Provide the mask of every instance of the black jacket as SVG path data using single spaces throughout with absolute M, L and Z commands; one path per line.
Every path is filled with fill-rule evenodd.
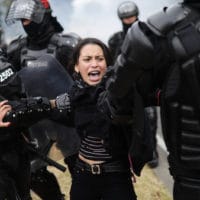
M 96 87 L 78 83 L 79 84 L 75 84 L 69 95 L 71 103 L 70 118 L 68 113 L 67 121 L 71 121 L 74 125 L 81 139 L 87 135 L 99 137 L 104 141 L 105 148 L 110 152 L 114 160 L 128 160 L 128 156 L 130 156 L 133 164 L 134 172 L 138 175 L 140 175 L 141 170 L 147 161 L 151 160 L 152 154 L 151 144 L 149 143 L 151 135 L 146 131 L 144 127 L 146 117 L 144 115 L 144 110 L 142 105 L 138 107 L 140 101 L 136 100 L 137 102 L 137 110 L 131 108 L 134 106 L 126 103 L 131 100 L 130 99 L 122 101 L 125 103 L 119 102 L 118 107 L 120 104 L 122 108 L 119 110 L 129 110 L 130 119 L 136 119 L 127 122 L 121 121 L 117 121 L 111 117 L 109 112 L 107 113 L 102 111 L 97 105 L 98 100 L 100 95 L 105 92 L 103 84 Z M 143 120 L 142 123 L 138 123 L 138 118 L 140 114 L 140 121 Z M 133 103 L 133 92 L 129 94 L 131 94 L 132 101 Z M 66 123 L 65 119 L 63 122 Z

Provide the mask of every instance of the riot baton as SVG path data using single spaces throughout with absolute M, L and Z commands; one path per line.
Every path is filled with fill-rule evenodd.
M 27 149 L 31 152 L 35 154 L 37 154 L 35 155 L 44 161 L 49 165 L 55 167 L 63 172 L 67 171 L 66 170 L 66 167 L 65 167 L 57 162 L 53 160 L 47 156 L 43 154 L 37 150 L 31 145 L 33 144 L 27 143 Z

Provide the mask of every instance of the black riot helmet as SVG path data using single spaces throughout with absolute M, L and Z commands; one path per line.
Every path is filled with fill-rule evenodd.
M 135 16 L 137 17 L 139 14 L 139 10 L 137 6 L 134 2 L 130 1 L 126 1 L 122 3 L 121 3 L 118 8 L 117 13 L 118 13 L 118 17 L 121 19 L 130 17 Z
M 6 19 L 6 23 L 9 25 L 10 24 L 15 23 L 15 21 L 20 20 L 27 19 L 31 21 L 32 22 L 28 25 L 23 25 L 23 27 L 29 38 L 33 41 L 39 41 L 39 43 L 41 39 L 48 38 L 50 37 L 52 32 L 62 32 L 63 28 L 57 20 L 55 16 L 54 18 L 51 13 L 52 13 L 48 0 L 13 0 L 13 1 L 10 6 Z
M 8 25 L 11 24 L 15 23 L 15 21 L 23 19 L 27 19 L 33 21 L 33 22 L 38 24 L 42 22 L 44 17 L 45 13 L 50 12 L 51 12 L 50 6 L 48 2 L 48 0 L 13 0 L 9 8 L 7 16 L 5 20 Z

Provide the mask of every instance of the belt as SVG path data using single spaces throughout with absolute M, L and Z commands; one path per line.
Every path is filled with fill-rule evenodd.
M 95 175 L 98 175 L 103 173 L 118 172 L 129 172 L 129 167 L 127 163 L 123 163 L 122 161 L 117 161 L 106 163 L 97 164 L 93 164 L 91 165 L 79 159 L 78 158 L 75 165 L 75 169 L 78 169 L 82 171 L 86 171 L 91 173 Z

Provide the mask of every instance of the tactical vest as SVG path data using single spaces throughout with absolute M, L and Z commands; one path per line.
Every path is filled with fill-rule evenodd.
M 64 35 L 54 34 L 51 38 L 49 42 L 49 43 L 45 49 L 37 50 L 31 50 L 27 48 L 27 45 L 23 45 L 25 46 L 21 49 L 21 62 L 22 66 L 27 66 L 27 67 L 31 66 L 33 67 L 36 65 L 37 68 L 38 64 L 36 60 L 42 55 L 48 54 L 56 58 L 57 58 L 57 50 L 59 47 L 66 46 L 75 47 L 76 43 L 77 45 L 77 40 L 71 36 L 69 35 Z
M 170 51 L 171 56 L 173 57 L 174 63 L 169 70 L 169 75 L 164 85 L 162 99 L 161 111 L 163 131 L 168 150 L 170 151 L 169 160 L 170 161 L 177 163 L 175 167 L 177 171 L 177 166 L 184 166 L 185 169 L 200 169 L 200 118 L 199 114 L 200 110 L 200 60 L 200 14 L 194 10 L 181 4 L 168 9 L 166 9 L 162 12 L 149 18 L 148 22 L 151 29 L 155 33 L 161 37 L 167 38 L 168 42 L 168 46 L 166 51 Z

